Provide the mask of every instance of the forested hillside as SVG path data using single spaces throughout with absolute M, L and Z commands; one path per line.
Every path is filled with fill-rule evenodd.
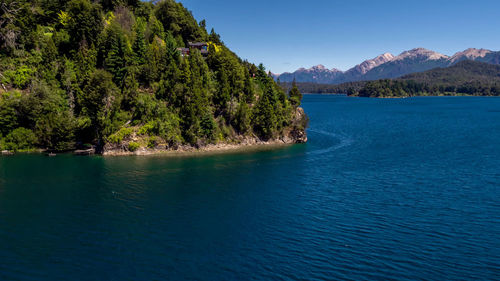
M 226 47 L 214 30 L 207 32 L 205 21 L 197 23 L 190 12 L 174 0 L 159 1 L 155 4 L 136 0 L 104 0 L 100 1 L 80 0 L 6 0 L 1 3 L 0 26 L 0 149 L 23 150 L 38 148 L 53 150 L 68 150 L 93 145 L 102 151 L 106 146 L 117 147 L 132 151 L 144 146 L 153 148 L 159 145 L 172 148 L 184 144 L 197 147 L 211 143 L 235 141 L 245 136 L 267 140 L 289 135 L 303 134 L 308 118 L 299 107 L 301 95 L 295 90 L 288 95 L 269 76 L 264 67 L 243 61 Z M 181 55 L 179 48 L 189 48 L 189 42 L 204 42 L 209 48 L 204 54 L 196 48 L 191 48 L 188 55 Z
M 500 95 L 500 66 L 485 63 L 465 60 L 447 68 L 438 68 L 424 72 L 411 74 L 398 79 L 390 80 L 381 80 L 368 82 L 360 89 L 351 90 L 349 94 L 365 97 L 403 97 L 429 95 L 435 96 L 440 95 L 465 95 L 488 96 L 496 96 Z

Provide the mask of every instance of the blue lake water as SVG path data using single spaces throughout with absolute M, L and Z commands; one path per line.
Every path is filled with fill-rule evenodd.
M 303 105 L 310 117 L 309 143 L 274 150 L 198 157 L 92 157 L 24 155 L 0 157 L 0 280 L 500 280 L 500 99 L 463 97 L 445 98 L 367 99 L 332 96 L 305 95 Z

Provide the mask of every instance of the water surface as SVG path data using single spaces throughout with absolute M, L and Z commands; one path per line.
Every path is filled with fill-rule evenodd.
M 451 98 L 365 99 L 330 96 L 306 95 L 304 106 L 311 119 L 309 143 L 268 151 L 229 154 L 200 157 L 92 157 L 21 155 L 0 158 L 0 280 L 378 280 L 499 280 L 500 273 L 500 99 L 463 97 Z

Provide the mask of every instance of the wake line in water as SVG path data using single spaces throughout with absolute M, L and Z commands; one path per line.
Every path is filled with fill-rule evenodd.
M 321 130 L 310 130 L 310 133 L 311 132 L 323 135 L 328 137 L 332 139 L 336 139 L 340 140 L 340 143 L 330 146 L 326 148 L 315 150 L 307 153 L 307 154 L 314 155 L 319 155 L 328 153 L 345 147 L 350 145 L 354 142 L 353 141 L 350 137 L 336 134 L 329 132 Z

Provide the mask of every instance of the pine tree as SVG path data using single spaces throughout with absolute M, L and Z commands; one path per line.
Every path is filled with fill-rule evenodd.
M 244 87 L 244 101 L 241 102 L 243 103 L 247 103 L 252 104 L 255 100 L 255 96 L 251 80 L 249 74 L 247 74 L 246 78 L 245 76 Z
M 90 76 L 94 71 L 96 67 L 97 61 L 97 50 L 92 46 L 89 48 L 86 43 L 86 41 L 84 41 L 79 48 L 78 52 L 75 56 L 75 62 L 77 79 L 79 83 L 83 85 L 88 80 Z
M 268 91 L 260 98 L 254 110 L 253 115 L 253 126 L 254 130 L 261 138 L 266 140 L 272 138 L 276 125 L 276 117 L 273 106 L 271 102 L 272 97 L 269 95 L 273 94 L 269 91 Z
M 106 59 L 106 68 L 109 72 L 113 74 L 113 80 L 120 88 L 121 86 L 127 70 L 126 55 L 126 46 L 125 37 L 119 32 L 118 32 L 110 36 L 110 49 L 108 55 Z
M 137 65 L 143 65 L 145 62 L 145 58 L 147 49 L 143 27 L 138 23 L 136 27 L 136 37 L 133 45 L 132 48 L 134 55 L 134 64 Z
M 112 129 L 111 125 L 114 113 L 118 110 L 121 99 L 118 90 L 112 81 L 111 76 L 108 72 L 101 70 L 96 70 L 91 76 L 88 84 L 83 91 L 84 95 L 82 98 L 83 113 L 90 118 L 93 131 L 96 138 L 101 146 L 104 144 L 104 138 L 111 133 Z
M 165 36 L 165 44 L 167 56 L 169 61 L 167 62 L 170 63 L 178 62 L 179 58 L 179 51 L 177 50 L 177 46 L 175 38 L 174 38 L 170 32 Z
M 227 108 L 228 102 L 230 101 L 231 97 L 231 86 L 229 80 L 228 75 L 225 69 L 221 69 L 219 72 L 218 76 L 219 88 L 218 90 L 213 97 L 213 101 L 215 106 L 217 110 L 215 115 L 220 115 L 224 114 Z
M 50 38 L 47 42 L 46 46 L 45 47 L 42 52 L 43 56 L 43 60 L 42 63 L 47 67 L 49 67 L 52 63 L 56 61 L 58 54 L 58 52 L 54 42 L 52 38 Z
M 302 95 L 297 86 L 295 78 L 292 83 L 292 87 L 289 93 L 289 98 L 292 105 L 296 107 L 300 106 L 302 98 Z

